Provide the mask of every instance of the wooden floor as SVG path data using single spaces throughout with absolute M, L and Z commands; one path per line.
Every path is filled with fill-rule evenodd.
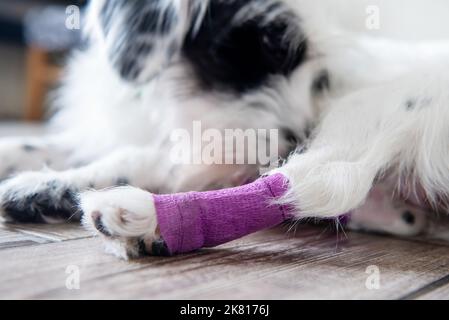
M 337 235 L 320 227 L 300 226 L 294 234 L 281 227 L 254 235 L 218 248 L 205 250 L 189 255 L 167 258 L 148 258 L 130 262 L 121 261 L 103 252 L 101 242 L 76 225 L 49 226 L 29 225 L 0 225 L 0 299 L 111 299 L 354 299 L 449 299 L 449 247 L 442 244 L 432 244 L 417 240 L 405 240 L 381 236 L 353 233 Z M 73 289 L 76 279 L 78 274 L 80 289 Z M 379 277 L 379 286 L 376 290 L 377 270 Z

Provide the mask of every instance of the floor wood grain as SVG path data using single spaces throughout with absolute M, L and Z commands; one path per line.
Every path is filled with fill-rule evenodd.
M 192 254 L 168 258 L 147 258 L 128 262 L 119 260 L 104 253 L 101 242 L 76 225 L 43 226 L 39 225 L 0 225 L 0 299 L 449 299 L 449 247 L 445 245 L 358 233 L 336 234 L 321 227 L 300 226 L 294 234 L 281 227 L 244 238 L 214 249 L 203 250 Z M 80 289 L 70 289 L 72 282 L 73 270 L 79 271 Z M 372 287 L 372 277 L 378 275 L 379 287 Z

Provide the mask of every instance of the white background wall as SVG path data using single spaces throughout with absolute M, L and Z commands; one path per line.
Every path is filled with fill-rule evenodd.
M 333 19 L 337 19 L 341 25 L 349 29 L 362 32 L 368 32 L 366 25 L 367 14 L 366 10 L 368 6 L 376 5 L 379 9 L 380 25 L 380 30 L 373 30 L 369 31 L 372 35 L 387 36 L 409 40 L 424 40 L 449 39 L 449 0 L 305 0 L 311 2 L 307 5 L 312 6 L 325 8 Z

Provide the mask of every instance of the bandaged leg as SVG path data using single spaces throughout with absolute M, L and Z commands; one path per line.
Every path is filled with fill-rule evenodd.
M 146 254 L 162 256 L 191 252 L 204 247 L 213 247 L 242 237 L 255 232 L 276 226 L 289 219 L 301 219 L 303 215 L 297 204 L 290 201 L 291 191 L 294 190 L 291 181 L 281 172 L 258 180 L 250 184 L 236 188 L 205 192 L 195 192 L 167 195 L 155 195 L 141 189 L 130 187 L 115 188 L 98 192 L 91 191 L 80 194 L 80 206 L 84 214 L 83 222 L 86 227 L 101 234 L 105 240 L 108 251 L 126 259 L 141 256 Z M 347 222 L 346 217 L 340 217 L 340 224 Z M 290 203 L 283 206 L 279 203 Z
M 258 180 L 250 184 L 235 188 L 208 192 L 193 192 L 181 194 L 165 195 L 154 195 L 158 223 L 161 236 L 165 243 L 170 254 L 176 254 L 188 252 L 205 247 L 213 247 L 242 237 L 249 234 L 278 225 L 292 217 L 292 209 L 275 203 L 275 200 L 283 196 L 288 191 L 288 180 L 283 174 L 275 174 Z

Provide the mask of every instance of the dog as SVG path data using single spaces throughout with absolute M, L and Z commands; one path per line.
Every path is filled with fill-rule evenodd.
M 421 233 L 428 223 L 428 210 L 445 212 L 449 198 L 449 168 L 447 164 L 449 149 L 449 42 L 415 43 L 342 33 L 326 19 L 325 10 L 318 2 L 301 0 L 97 0 L 89 5 L 85 30 L 87 46 L 71 55 L 63 81 L 54 98 L 56 112 L 49 124 L 53 133 L 41 138 L 11 138 L 0 141 L 0 175 L 4 181 L 0 186 L 0 214 L 5 221 L 24 223 L 53 223 L 82 220 L 87 227 L 103 235 L 115 254 L 124 258 L 141 256 L 140 243 L 150 245 L 159 235 L 152 194 L 210 190 L 237 186 L 260 177 L 260 165 L 234 164 L 227 165 L 176 163 L 168 155 L 177 143 L 170 138 L 173 131 L 180 128 L 191 132 L 192 121 L 200 121 L 204 128 L 213 128 L 223 132 L 226 128 L 278 130 L 278 152 L 284 163 L 272 171 L 284 173 L 292 183 L 284 201 L 295 207 L 297 220 L 309 218 L 335 218 L 351 211 L 352 217 L 348 227 L 406 236 Z

